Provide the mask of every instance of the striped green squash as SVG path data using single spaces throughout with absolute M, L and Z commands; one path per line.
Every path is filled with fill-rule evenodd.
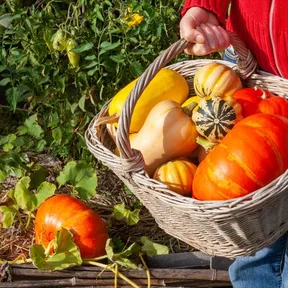
M 224 100 L 219 97 L 210 97 L 208 98 L 204 98 L 200 100 L 197 107 L 193 111 L 192 115 L 192 119 L 196 126 L 198 133 L 207 139 L 212 142 L 219 142 L 226 135 L 229 130 L 231 130 L 238 120 L 242 117 L 241 113 L 238 115 L 233 107 L 228 102 Z

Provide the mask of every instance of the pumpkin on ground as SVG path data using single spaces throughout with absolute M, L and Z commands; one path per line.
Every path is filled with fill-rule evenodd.
M 193 187 L 193 197 L 200 200 L 225 200 L 240 197 L 248 194 L 268 184 L 284 173 L 288 168 L 288 119 L 282 116 L 266 114 L 257 114 L 245 118 L 236 124 L 233 128 L 218 145 L 211 150 L 199 165 L 194 176 Z
M 240 78 L 235 71 L 231 68 L 221 63 L 213 62 L 205 65 L 198 69 L 194 77 L 194 89 L 197 96 L 204 97 L 208 96 L 215 97 L 220 97 L 224 99 L 231 96 L 238 90 L 242 88 L 242 83 Z
M 196 126 L 198 133 L 203 136 L 207 139 L 212 142 L 218 142 L 225 137 L 228 131 L 232 129 L 237 122 L 242 119 L 241 111 L 236 111 L 228 102 L 224 100 L 219 97 L 210 97 L 208 98 L 203 98 L 199 101 L 198 105 L 193 111 L 192 115 L 192 119 Z
M 108 236 L 106 225 L 97 213 L 79 200 L 70 196 L 62 194 L 64 195 L 56 195 L 51 197 L 41 204 L 37 212 L 35 220 L 35 241 L 37 244 L 41 244 L 46 248 L 51 241 L 55 238 L 56 232 L 58 230 L 62 227 L 71 231 L 73 235 L 73 240 L 78 247 L 82 258 L 92 258 L 105 255 L 105 247 Z
M 265 89 L 260 89 L 256 87 L 254 88 L 245 88 L 237 91 L 232 97 L 242 106 L 242 112 L 244 117 L 259 113 L 263 113 L 280 115 L 288 118 L 288 100 L 282 97 L 274 95 L 269 91 Z
M 137 102 L 132 115 L 130 127 L 130 133 L 135 133 L 139 131 L 144 123 L 147 116 L 153 107 L 158 103 L 164 100 L 171 100 L 175 101 L 181 105 L 187 98 L 189 93 L 189 87 L 187 82 L 183 76 L 177 72 L 167 68 L 163 68 L 158 72 L 148 85 L 141 95 Z M 129 94 L 132 90 L 136 83 L 138 79 L 136 79 L 130 83 L 118 92 L 113 98 L 109 105 L 108 112 L 110 117 L 114 116 L 119 116 L 122 109 L 125 101 Z M 117 127 L 117 121 L 113 124 Z
M 179 103 L 171 100 L 165 100 L 155 105 L 148 115 L 146 120 L 139 132 L 135 136 L 130 139 L 131 148 L 139 150 L 142 154 L 144 159 L 146 171 L 152 177 L 157 168 L 166 162 L 190 155 L 197 146 L 196 139 L 199 134 L 197 132 L 191 117 L 185 114 Z
M 163 166 L 158 167 L 154 174 L 153 178 L 165 184 L 173 191 L 181 195 L 186 196 L 191 196 L 193 179 L 197 168 L 198 167 L 186 159 L 176 159 L 178 160 L 170 161 L 162 165 Z

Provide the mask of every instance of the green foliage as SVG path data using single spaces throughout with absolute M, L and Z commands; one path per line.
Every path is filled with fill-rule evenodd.
M 34 244 L 30 249 L 30 256 L 32 260 L 35 267 L 42 270 L 46 270 L 53 271 L 62 270 L 69 267 L 80 265 L 82 264 L 82 259 L 79 250 L 77 246 L 73 241 L 73 237 L 72 233 L 68 230 L 62 227 L 61 229 L 56 232 L 55 240 L 52 240 L 51 246 L 47 248 L 53 248 L 54 252 L 51 256 L 49 253 L 51 249 L 45 249 L 42 245 L 38 244 Z
M 28 228 L 30 223 L 31 217 L 33 217 L 33 212 L 48 198 L 53 195 L 56 189 L 55 185 L 51 183 L 46 182 L 42 182 L 37 189 L 35 193 L 29 189 L 31 180 L 29 176 L 25 176 L 20 179 L 16 184 L 15 189 L 11 189 L 7 196 L 12 200 L 13 204 L 9 206 L 4 205 L 0 206 L 0 210 L 3 215 L 1 223 L 3 228 L 7 228 L 13 225 L 15 217 L 15 215 L 19 216 L 18 218 L 23 228 Z M 24 213 L 29 216 L 25 227 L 19 215 L 20 210 L 26 212 Z
M 84 200 L 87 200 L 96 195 L 97 179 L 96 173 L 94 169 L 90 165 L 83 162 L 78 162 L 72 161 L 67 163 L 63 170 L 57 178 L 58 184 L 59 182 L 60 187 L 66 183 L 72 184 L 72 191 L 73 197 L 77 193 L 80 198 Z
M 18 137 L 12 140 L 6 149 L 30 150 L 40 152 L 46 148 L 53 155 L 65 158 L 92 160 L 92 156 L 87 150 L 83 136 L 88 123 L 107 100 L 114 96 L 117 91 L 136 77 L 140 76 L 149 64 L 165 49 L 178 38 L 178 26 L 182 1 L 162 0 L 153 2 L 147 0 L 141 1 L 98 1 L 94 0 L 68 1 L 63 0 L 53 1 L 37 1 L 28 8 L 20 1 L 8 0 L 0 6 L 1 15 L 0 22 L 0 84 L 6 91 L 7 105 L 0 107 L 20 121 L 12 127 L 7 133 Z M 129 20 L 136 13 L 143 17 L 143 21 L 132 25 Z M 29 145 L 12 146 L 17 139 Z
M 114 252 L 114 245 L 111 239 L 108 239 L 106 243 L 106 251 L 108 259 L 124 267 L 135 269 L 138 269 L 137 265 L 133 262 L 133 258 L 137 257 L 140 251 L 140 247 L 137 243 L 132 243 L 129 247 L 122 251 L 117 253 Z
M 169 248 L 166 246 L 161 244 L 155 243 L 145 236 L 141 237 L 141 243 L 144 245 L 141 247 L 141 251 L 149 256 L 167 254 L 169 254 Z
M 125 204 L 123 203 L 121 204 L 115 205 L 113 208 L 112 217 L 114 217 L 118 220 L 120 220 L 125 219 L 126 223 L 131 226 L 137 224 L 139 220 L 139 215 L 140 209 L 136 209 L 133 211 L 128 210 L 130 209 L 125 208 Z

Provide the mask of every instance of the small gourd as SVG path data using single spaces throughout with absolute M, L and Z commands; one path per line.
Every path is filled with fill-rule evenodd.
M 231 68 L 221 63 L 213 62 L 205 65 L 198 69 L 194 77 L 194 89 L 197 96 L 204 97 L 208 96 L 215 97 L 220 97 L 224 99 L 227 97 L 231 97 L 235 92 L 243 87 L 241 80 L 237 73 Z
M 170 161 L 157 168 L 154 174 L 153 178 L 165 184 L 173 191 L 181 195 L 192 197 L 192 187 L 194 175 L 198 167 L 188 160 L 184 158 L 182 159 L 177 159 L 173 161 Z
M 218 142 L 224 138 L 228 131 L 232 129 L 233 127 L 242 117 L 241 113 L 237 113 L 231 104 L 226 101 L 218 97 L 212 97 L 208 98 L 204 98 L 199 101 L 198 105 L 193 111 L 192 115 L 192 119 L 196 126 L 198 133 L 207 139 L 212 142 Z

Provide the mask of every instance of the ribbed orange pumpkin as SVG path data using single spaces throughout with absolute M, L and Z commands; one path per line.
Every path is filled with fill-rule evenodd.
M 193 197 L 200 200 L 224 200 L 243 196 L 265 186 L 282 174 L 288 169 L 288 119 L 282 116 L 265 114 L 256 114 L 243 119 L 234 126 L 234 127 L 226 136 L 206 157 L 199 165 L 195 174 L 193 184 Z
M 109 236 L 106 226 L 104 222 L 97 213 L 79 200 L 67 195 L 64 194 L 60 195 L 56 195 L 51 197 L 41 204 L 37 212 L 35 220 L 35 241 L 37 244 L 41 244 L 46 248 L 55 237 L 56 232 L 62 227 L 70 230 L 73 234 L 73 240 L 78 247 L 80 251 L 82 258 L 92 258 L 104 255 L 106 242 Z
M 212 97 L 217 96 L 215 97 L 220 97 L 225 100 L 225 98 L 232 96 L 236 91 L 242 88 L 242 83 L 239 77 L 235 71 L 231 68 L 223 64 L 215 62 L 211 62 L 198 69 L 194 77 L 194 89 L 197 95 L 201 97 L 211 96 Z
M 261 113 L 274 114 L 284 116 L 288 118 L 288 100 L 284 98 L 274 95 L 269 91 L 264 89 L 260 89 L 256 87 L 254 88 L 247 88 L 238 90 L 234 95 L 233 93 L 233 97 L 242 107 L 242 113 L 244 117 L 247 117 L 254 114 Z
M 197 168 L 196 165 L 185 159 L 178 159 L 176 160 L 167 162 L 158 168 L 155 172 L 153 178 L 165 184 L 173 191 L 184 196 L 191 196 L 193 179 Z

